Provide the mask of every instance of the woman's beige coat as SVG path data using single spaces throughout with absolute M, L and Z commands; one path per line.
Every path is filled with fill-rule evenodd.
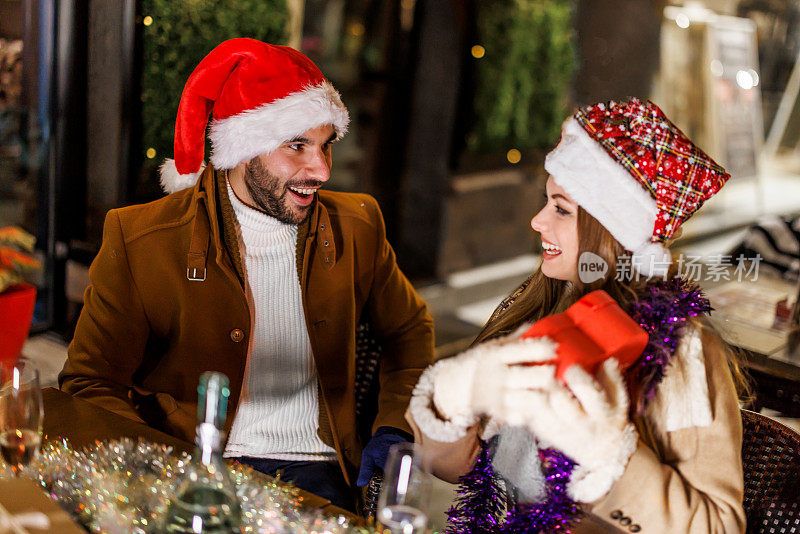
M 573 532 L 705 533 L 715 532 L 732 534 L 745 531 L 745 518 L 742 505 L 743 493 L 743 477 L 741 457 L 742 423 L 735 388 L 727 362 L 727 354 L 720 340 L 713 332 L 703 331 L 701 335 L 711 413 L 711 423 L 706 426 L 693 426 L 674 431 L 664 431 L 664 423 L 652 409 L 634 421 L 640 436 L 637 449 L 630 459 L 623 475 L 603 498 L 582 508 L 587 513 Z M 453 443 L 438 442 L 423 434 L 408 411 L 406 416 L 415 432 L 415 438 L 432 455 L 434 474 L 452 483 L 469 470 L 479 449 L 476 428 L 470 429 L 465 438 Z

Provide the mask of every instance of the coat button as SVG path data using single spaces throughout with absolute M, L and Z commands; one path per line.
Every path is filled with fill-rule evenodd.
M 320 225 L 320 230 L 325 230 L 325 225 L 323 224 Z
M 235 328 L 230 331 L 230 337 L 233 342 L 237 343 L 241 342 L 244 338 L 244 331 L 238 328 Z
M 325 247 L 329 246 L 329 242 L 327 240 L 323 242 L 323 244 Z
M 623 512 L 622 514 L 621 510 L 616 510 L 612 512 L 611 511 L 610 517 L 615 520 L 617 520 L 623 517 Z
M 634 524 L 629 527 L 629 529 L 630 531 L 636 533 L 641 531 L 641 529 L 640 525 L 636 524 Z
M 630 525 L 632 521 L 631 520 L 629 517 L 622 517 L 620 520 L 620 524 L 624 526 L 626 526 Z

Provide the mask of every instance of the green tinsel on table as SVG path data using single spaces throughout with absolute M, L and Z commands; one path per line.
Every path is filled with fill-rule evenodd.
M 175 454 L 169 446 L 125 438 L 117 440 L 105 441 L 80 450 L 73 449 L 67 441 L 47 441 L 36 459 L 22 471 L 21 476 L 37 481 L 54 501 L 71 514 L 75 520 L 91 531 L 114 534 L 160 532 L 161 519 L 182 477 L 190 457 L 187 453 Z M 230 463 L 229 468 L 242 508 L 242 532 L 272 534 L 292 533 L 369 534 L 377 531 L 352 525 L 347 518 L 325 515 L 319 510 L 301 506 L 298 489 L 264 476 L 241 464 Z M 4 463 L 0 470 L 0 479 L 13 477 L 11 470 Z

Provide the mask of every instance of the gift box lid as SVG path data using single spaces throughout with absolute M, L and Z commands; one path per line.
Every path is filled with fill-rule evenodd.
M 584 296 L 564 312 L 542 318 L 522 334 L 522 338 L 546 337 L 557 343 L 557 376 L 562 379 L 564 371 L 576 363 L 592 374 L 602 362 L 610 358 L 617 358 L 622 369 L 627 369 L 638 359 L 648 342 L 648 335 L 604 290 L 597 290 Z

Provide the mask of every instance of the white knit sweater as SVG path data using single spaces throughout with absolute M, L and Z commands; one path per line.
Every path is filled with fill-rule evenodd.
M 297 226 L 285 223 L 243 204 L 228 185 L 229 194 L 238 222 L 239 240 L 245 265 L 247 296 L 252 318 L 249 349 L 240 400 L 224 456 L 229 457 L 245 456 L 289 460 L 331 460 L 336 458 L 335 450 L 324 444 L 316 433 L 318 426 L 318 382 L 303 309 L 295 255 Z

